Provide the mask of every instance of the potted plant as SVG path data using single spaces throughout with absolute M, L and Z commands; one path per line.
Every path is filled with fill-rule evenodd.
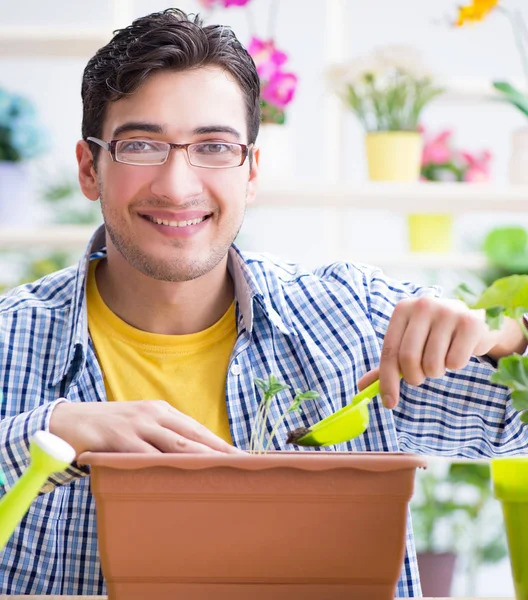
M 163 600 L 177 598 L 237 600 L 273 598 L 280 599 L 360 598 L 364 600 L 392 600 L 404 559 L 408 504 L 413 488 L 415 469 L 426 464 L 423 458 L 401 453 L 356 453 L 284 451 L 268 452 L 268 431 L 277 431 L 277 426 L 266 426 L 270 404 L 275 394 L 287 392 L 286 387 L 272 376 L 267 381 L 255 380 L 263 396 L 254 425 L 250 453 L 237 455 L 215 454 L 210 455 L 83 453 L 77 461 L 91 466 L 91 484 L 96 503 L 98 536 L 102 567 L 111 600 L 144 600 L 145 596 Z M 297 392 L 289 410 L 299 410 L 301 402 L 317 396 L 315 392 Z
M 25 97 L 0 88 L 0 226 L 4 225 L 23 224 L 27 221 L 27 213 L 26 209 L 29 198 L 29 172 L 27 168 L 27 161 L 40 155 L 47 149 L 47 135 L 38 120 L 33 104 Z
M 270 2 L 268 18 L 269 27 L 265 37 L 256 36 L 255 23 L 251 13 L 250 0 L 200 0 L 201 5 L 210 10 L 216 6 L 227 8 L 238 6 L 243 6 L 248 19 L 249 28 L 253 33 L 247 48 L 255 63 L 261 84 L 261 124 L 256 145 L 260 151 L 259 166 L 262 178 L 266 181 L 283 181 L 291 177 L 293 169 L 293 158 L 295 154 L 291 141 L 290 133 L 286 125 L 286 110 L 294 98 L 298 83 L 298 76 L 285 67 L 289 56 L 277 47 L 275 39 L 275 25 L 277 21 L 278 3 Z
M 512 573 L 517 600 L 528 600 L 528 572 L 525 567 L 528 554 L 528 457 L 492 458 L 492 480 L 496 497 L 501 501 L 506 528 Z M 528 275 L 512 275 L 497 280 L 479 295 L 472 293 L 466 285 L 459 286 L 458 294 L 471 308 L 485 310 L 487 324 L 494 329 L 501 327 L 505 315 L 516 320 L 527 341 L 528 331 L 524 316 L 528 311 Z M 528 424 L 528 356 L 522 356 L 516 353 L 499 359 L 497 369 L 490 378 L 493 382 L 508 387 L 511 391 L 511 403 L 522 423 Z
M 435 134 L 428 133 L 424 128 L 420 127 L 423 138 L 423 148 L 421 162 L 421 180 L 435 182 L 463 182 L 468 183 L 477 182 L 482 183 L 490 180 L 490 167 L 491 153 L 486 150 L 476 153 L 456 148 L 453 141 L 453 132 L 447 129 Z M 425 215 L 410 215 L 408 220 L 410 249 L 415 252 L 449 252 L 452 248 L 452 238 L 453 218 L 452 214 L 429 214 Z
M 472 0 L 469 5 L 459 7 L 458 17 L 455 25 L 461 27 L 467 24 L 481 21 L 493 12 L 501 14 L 507 18 L 511 26 L 514 39 L 519 52 L 525 77 L 525 82 L 528 86 L 528 29 L 521 10 L 506 8 L 506 2 L 499 0 Z M 509 168 L 509 177 L 512 184 L 528 184 L 528 128 L 523 128 L 514 132 L 512 136 L 512 150 Z M 515 107 L 528 117 L 528 94 L 514 87 L 511 83 L 503 81 L 494 81 L 493 86 L 501 95 L 503 100 Z
M 356 116 L 364 128 L 369 179 L 380 181 L 418 181 L 420 174 L 422 144 L 419 121 L 423 108 L 443 90 L 435 84 L 431 75 L 425 68 L 420 56 L 411 46 L 384 46 L 345 64 L 332 67 L 328 72 L 328 78 L 332 89 Z
M 420 472 L 416 479 L 416 492 L 411 502 L 411 511 L 415 536 L 422 591 L 426 597 L 446 597 L 451 595 L 451 588 L 456 565 L 461 556 L 465 559 L 464 570 L 466 577 L 466 592 L 469 597 L 475 595 L 476 574 L 481 565 L 497 562 L 507 555 L 504 533 L 495 513 L 495 503 L 492 497 L 490 469 L 488 464 L 464 462 L 447 465 L 443 462 L 429 464 L 427 472 Z

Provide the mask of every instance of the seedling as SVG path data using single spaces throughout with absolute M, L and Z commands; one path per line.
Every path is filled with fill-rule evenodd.
M 500 329 L 506 315 L 517 322 L 524 336 L 528 341 L 528 331 L 524 319 L 524 314 L 528 312 L 528 275 L 511 275 L 497 280 L 482 292 L 480 296 L 475 295 L 464 283 L 457 290 L 458 297 L 473 309 L 486 309 L 486 321 L 490 329 Z M 490 381 L 511 388 L 512 405 L 514 409 L 520 412 L 520 419 L 524 424 L 528 423 L 528 356 L 523 356 L 516 353 L 499 359 L 497 371 L 491 375 Z
M 250 442 L 250 453 L 263 454 L 268 452 L 281 424 L 282 424 L 288 413 L 296 412 L 300 411 L 302 402 L 306 400 L 312 400 L 318 398 L 319 394 L 311 389 L 305 392 L 297 390 L 294 398 L 289 407 L 274 424 L 271 432 L 266 442 L 265 438 L 270 414 L 270 407 L 273 397 L 283 390 L 289 389 L 291 387 L 279 381 L 274 375 L 270 375 L 268 380 L 257 378 L 254 379 L 255 383 L 262 391 L 262 399 L 259 405 L 252 431 Z

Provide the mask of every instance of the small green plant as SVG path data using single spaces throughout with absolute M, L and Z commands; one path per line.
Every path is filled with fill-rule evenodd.
M 250 453 L 263 454 L 268 452 L 281 424 L 289 413 L 296 412 L 301 410 L 301 403 L 306 400 L 312 400 L 320 397 L 317 392 L 310 390 L 303 392 L 297 390 L 292 402 L 289 407 L 274 424 L 270 435 L 266 443 L 265 436 L 269 419 L 270 409 L 272 399 L 280 392 L 291 387 L 279 381 L 274 375 L 270 375 L 268 379 L 255 378 L 254 381 L 257 386 L 262 392 L 262 399 L 259 405 L 252 431 L 250 442 Z
M 485 309 L 486 321 L 490 329 L 500 329 L 505 316 L 512 318 L 517 322 L 524 336 L 528 341 L 528 331 L 524 319 L 524 314 L 528 312 L 528 275 L 512 275 L 497 280 L 477 297 L 464 283 L 457 288 L 457 296 L 473 309 Z M 528 358 L 515 353 L 499 359 L 496 372 L 492 374 L 490 381 L 508 387 L 512 392 L 512 407 L 520 413 L 520 419 L 524 424 L 528 423 Z

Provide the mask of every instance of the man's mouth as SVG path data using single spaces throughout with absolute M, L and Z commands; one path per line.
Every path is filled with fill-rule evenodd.
M 206 215 L 202 217 L 189 220 L 179 221 L 172 221 L 156 218 L 145 215 L 142 217 L 154 223 L 159 225 L 163 225 L 171 227 L 186 227 L 192 225 L 196 225 L 202 222 L 210 217 L 212 215 Z

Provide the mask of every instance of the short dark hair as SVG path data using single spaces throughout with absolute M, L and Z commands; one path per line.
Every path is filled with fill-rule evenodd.
M 220 25 L 204 26 L 199 15 L 189 15 L 181 10 L 172 8 L 136 19 L 130 26 L 115 32 L 111 41 L 97 51 L 86 66 L 83 75 L 81 93 L 83 104 L 82 137 L 101 137 L 107 104 L 132 94 L 154 73 L 164 70 L 179 71 L 211 65 L 218 66 L 230 73 L 238 83 L 245 97 L 248 135 L 248 144 L 254 143 L 258 134 L 260 119 L 260 82 L 253 59 L 229 27 Z M 94 143 L 90 143 L 95 165 L 100 147 Z

